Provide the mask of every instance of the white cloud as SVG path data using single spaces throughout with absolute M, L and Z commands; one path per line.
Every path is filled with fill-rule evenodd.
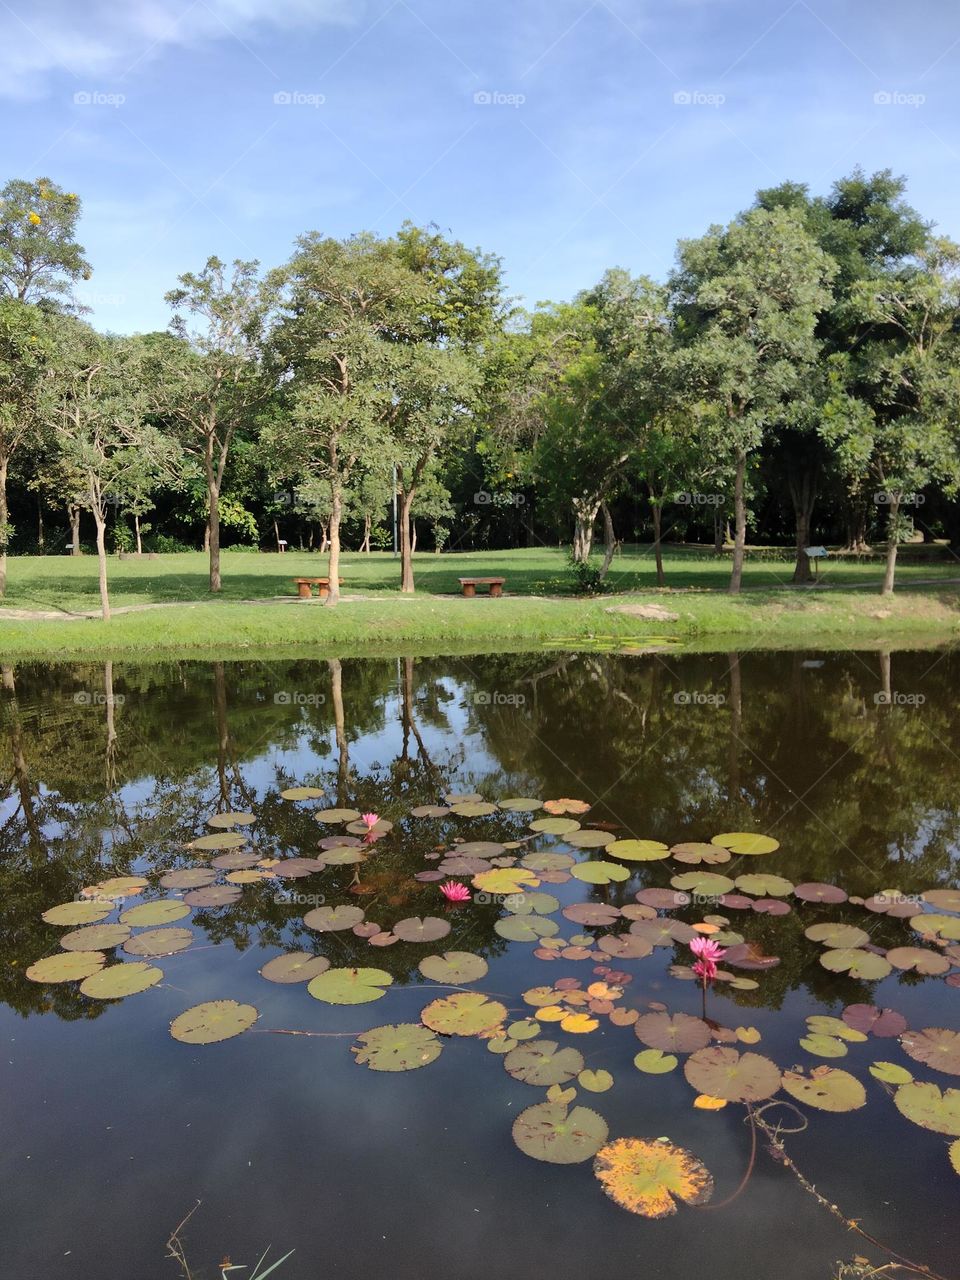
M 21 99 L 43 95 L 53 74 L 66 73 L 85 81 L 123 76 L 128 70 L 170 46 L 190 47 L 207 41 L 251 38 L 260 30 L 306 27 L 327 23 L 346 24 L 361 20 L 365 6 L 357 0 L 132 0 L 118 4 L 111 0 L 45 0 L 27 5 L 24 0 L 13 0 L 13 5 L 0 7 L 0 95 Z

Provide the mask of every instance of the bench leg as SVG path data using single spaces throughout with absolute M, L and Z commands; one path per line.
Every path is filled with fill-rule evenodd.
M 502 596 L 502 585 L 494 583 L 490 585 L 489 593 L 492 598 L 498 598 Z
M 300 599 L 310 599 L 312 596 L 312 590 L 309 583 L 298 583 L 298 595 Z
M 320 600 L 325 600 L 329 593 L 329 587 L 326 585 L 318 584 L 318 592 Z
M 467 583 L 469 584 L 463 584 L 462 591 L 464 597 L 473 598 L 476 594 L 476 588 L 474 584 Z

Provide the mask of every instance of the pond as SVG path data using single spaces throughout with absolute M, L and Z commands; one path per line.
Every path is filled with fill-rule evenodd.
M 264 1249 L 278 1279 L 540 1275 L 572 1280 L 609 1269 L 652 1277 L 803 1280 L 869 1274 L 852 1260 L 892 1258 L 845 1222 L 948 1280 L 958 1277 L 960 1174 L 960 653 L 749 654 L 537 654 L 475 658 L 22 666 L 3 668 L 0 836 L 0 1022 L 4 1051 L 0 1258 L 16 1280 L 126 1280 L 187 1274 L 167 1249 L 181 1250 L 193 1280 L 252 1275 Z

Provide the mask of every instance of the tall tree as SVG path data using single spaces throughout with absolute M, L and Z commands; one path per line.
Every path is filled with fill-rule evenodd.
M 69 306 L 71 285 L 76 280 L 89 278 L 91 269 L 75 236 L 81 205 L 76 193 L 66 192 L 46 177 L 32 182 L 21 179 L 10 180 L 0 191 L 0 296 L 12 298 L 21 302 L 44 303 L 60 307 Z
M 11 463 L 25 447 L 38 455 L 43 430 L 39 404 L 40 391 L 50 353 L 49 319 L 36 307 L 16 299 L 0 298 L 0 596 L 5 595 L 7 578 L 7 550 L 12 531 L 9 520 L 8 499 L 8 474 Z
M 260 362 L 266 319 L 274 300 L 270 286 L 260 280 L 257 262 L 235 260 L 230 270 L 219 258 L 210 257 L 201 272 L 179 276 L 179 287 L 164 295 L 175 312 L 170 327 L 181 343 L 155 343 L 153 350 L 159 364 L 153 375 L 158 392 L 153 408 L 179 423 L 189 453 L 199 456 L 205 477 L 210 592 L 221 591 L 220 538 L 220 499 L 229 453 L 237 431 L 251 424 L 256 409 L 269 393 Z
M 836 268 L 793 211 L 756 209 L 723 228 L 714 226 L 702 239 L 681 241 L 671 284 L 684 378 L 697 400 L 706 395 L 716 400 L 723 409 L 723 428 L 707 446 L 730 458 L 734 469 L 735 541 L 729 592 L 740 593 L 746 544 L 746 484 L 748 463 L 776 426 L 795 420 L 818 349 L 815 332 L 818 317 L 830 300 L 829 286 Z

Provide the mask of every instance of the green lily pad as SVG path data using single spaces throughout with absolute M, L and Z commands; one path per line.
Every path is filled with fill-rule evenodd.
M 207 825 L 217 829 L 226 829 L 238 826 L 244 827 L 253 824 L 255 820 L 255 814 L 248 812 L 238 812 L 232 811 L 213 815 L 207 819 Z
M 842 1039 L 849 1042 L 862 1043 L 867 1041 L 868 1037 L 864 1031 L 852 1026 L 840 1019 L 826 1015 L 812 1015 L 807 1018 L 808 1032 L 812 1034 L 820 1034 Z
M 905 1031 L 900 1037 L 900 1043 L 905 1052 L 916 1061 L 924 1063 L 935 1070 L 954 1075 L 960 1075 L 960 1032 L 943 1028 L 927 1028 L 917 1031 Z
M 819 958 L 821 965 L 832 972 L 847 972 L 852 977 L 868 980 L 877 980 L 885 977 L 891 972 L 892 967 L 885 957 L 855 948 L 843 948 L 824 952 Z
M 734 887 L 734 880 L 720 873 L 694 871 L 680 874 L 671 878 L 670 883 L 676 889 L 711 898 L 719 897 L 732 891 Z
M 310 995 L 322 1002 L 337 1005 L 351 1005 L 371 1002 L 384 996 L 393 979 L 386 971 L 375 968 L 355 968 L 345 967 L 329 969 L 311 979 L 307 989 Z
M 525 1018 L 509 1024 L 506 1030 L 506 1034 L 517 1043 L 535 1038 L 541 1033 L 541 1027 L 538 1022 L 530 1018 Z
M 910 918 L 910 927 L 920 933 L 930 936 L 936 936 L 951 941 L 960 940 L 960 916 L 955 916 L 936 913 L 921 913 Z
M 117 999 L 141 992 L 153 986 L 164 977 L 162 970 L 145 962 L 132 962 L 113 965 L 99 970 L 82 981 L 80 991 L 86 996 L 97 999 Z
M 870 1074 L 883 1082 L 893 1085 L 901 1085 L 911 1083 L 914 1077 L 907 1069 L 897 1064 L 885 1061 L 876 1061 L 868 1067 Z
M 231 998 L 200 1003 L 177 1016 L 170 1025 L 170 1032 L 174 1039 L 189 1044 L 207 1044 L 219 1042 L 241 1034 L 256 1022 L 260 1014 L 253 1005 L 239 1003 Z
M 83 927 L 62 936 L 59 943 L 65 950 L 80 951 L 111 950 L 120 945 L 130 937 L 131 931 L 128 926 L 119 924 L 97 924 Z
M 496 895 L 509 895 L 521 893 L 528 887 L 536 886 L 539 882 L 535 873 L 520 867 L 508 867 L 504 868 L 495 868 L 475 874 L 472 879 L 473 886 L 483 892 Z
M 700 1093 L 731 1102 L 761 1101 L 774 1095 L 780 1086 L 780 1070 L 770 1059 L 751 1052 L 740 1054 L 737 1050 L 723 1046 L 714 1046 L 698 1050 L 684 1064 L 684 1073 L 689 1083 Z
M 448 951 L 440 955 L 425 956 L 419 963 L 419 969 L 423 976 L 435 982 L 456 985 L 465 985 L 482 979 L 488 973 L 488 964 L 482 957 L 468 952 L 458 951 Z
M 565 839 L 568 844 L 581 849 L 608 847 L 616 841 L 613 833 L 595 829 L 583 829 L 568 834 Z
M 731 853 L 741 856 L 755 856 L 764 855 L 775 851 L 779 846 L 779 842 L 768 836 L 755 833 L 737 832 L 733 833 L 722 833 L 713 837 L 711 843 L 727 848 Z
M 384 1025 L 360 1034 L 351 1049 L 358 1064 L 367 1066 L 372 1070 L 386 1072 L 407 1071 L 423 1067 L 434 1061 L 442 1052 L 442 1043 L 432 1031 L 418 1023 Z
M 393 925 L 392 931 L 395 936 L 406 942 L 419 943 L 427 943 L 436 941 L 450 933 L 451 926 L 448 921 L 435 917 L 427 917 L 423 918 L 413 917 L 402 920 Z
M 568 1110 L 565 1104 L 549 1102 L 532 1105 L 517 1116 L 512 1127 L 512 1136 L 519 1149 L 531 1158 L 554 1164 L 575 1164 L 593 1158 L 607 1141 L 608 1127 L 604 1119 L 591 1109 L 578 1106 Z
M 299 801 L 319 798 L 323 796 L 324 792 L 322 788 L 311 786 L 298 786 L 296 787 L 288 788 L 280 793 L 281 798 L 288 801 Z
M 571 834 L 581 829 L 581 824 L 575 819 L 563 817 L 549 817 L 533 820 L 529 825 L 529 829 L 539 833 L 560 836 Z
M 360 812 L 350 808 L 330 808 L 315 811 L 313 816 L 318 823 L 338 824 L 356 821 L 361 818 Z
M 844 1070 L 821 1065 L 813 1069 L 808 1076 L 798 1072 L 789 1070 L 783 1073 L 782 1087 L 795 1099 L 821 1110 L 840 1113 L 858 1109 L 866 1104 L 866 1093 L 860 1081 Z
M 497 805 L 491 802 L 481 801 L 468 801 L 451 804 L 450 811 L 456 816 L 472 818 L 489 816 L 497 812 Z
M 865 931 L 856 926 L 838 922 L 825 922 L 810 926 L 805 931 L 805 936 L 810 940 L 827 945 L 832 948 L 859 948 L 869 941 L 869 934 Z
M 162 899 L 127 908 L 120 916 L 120 924 L 139 927 L 164 925 L 172 923 L 190 914 L 190 908 L 181 899 Z
M 546 851 L 529 853 L 521 859 L 521 866 L 535 872 L 545 871 L 552 872 L 569 870 L 575 863 L 575 858 L 570 854 Z
M 73 901 L 57 905 L 42 913 L 42 919 L 51 925 L 75 927 L 97 923 L 110 915 L 114 908 L 112 904 L 89 901 Z
M 356 865 L 366 860 L 366 854 L 359 848 L 347 846 L 334 846 L 321 851 L 317 859 L 318 869 L 322 869 L 324 865 L 336 866 L 343 865 Z
M 534 914 L 544 916 L 550 915 L 559 909 L 560 903 L 554 895 L 544 892 L 526 890 L 521 894 L 509 896 L 504 905 L 509 912 L 518 915 L 527 915 Z
M 903 1115 L 916 1124 L 931 1131 L 952 1136 L 960 1136 L 960 1089 L 947 1088 L 942 1093 L 937 1084 L 913 1081 L 900 1086 L 894 1095 L 894 1103 Z
M 543 803 L 541 800 L 527 797 L 512 797 L 514 798 L 503 799 L 498 802 L 500 809 L 509 812 L 534 812 L 542 808 Z
M 601 860 L 581 863 L 577 864 L 571 868 L 571 875 L 582 882 L 598 885 L 624 881 L 630 878 L 630 870 L 617 864 Z
M 835 1058 L 846 1056 L 848 1051 L 846 1046 L 840 1038 L 825 1034 L 815 1033 L 802 1038 L 799 1043 L 808 1052 L 817 1056 L 827 1058 Z
M 105 963 L 106 956 L 100 951 L 70 951 L 43 958 L 26 968 L 25 975 L 31 981 L 45 983 L 56 983 L 78 981 L 86 978 L 99 971 Z
M 214 850 L 221 851 L 236 848 L 247 843 L 247 836 L 237 832 L 215 832 L 190 841 L 186 847 L 193 850 Z
M 647 1074 L 665 1074 L 675 1069 L 679 1060 L 675 1055 L 666 1053 L 659 1049 L 650 1048 L 639 1052 L 634 1058 L 634 1064 L 637 1069 Z
M 555 936 L 559 931 L 559 924 L 552 919 L 536 916 L 509 916 L 495 922 L 494 929 L 498 935 L 508 940 L 518 942 L 535 942 L 542 938 Z
M 411 809 L 410 816 L 417 818 L 437 818 L 447 816 L 450 812 L 449 807 L 441 805 L 422 805 Z
M 535 1040 L 522 1043 L 505 1056 L 504 1063 L 505 1068 L 511 1076 L 521 1082 L 536 1086 L 547 1087 L 557 1084 L 564 1084 L 578 1075 L 584 1069 L 584 1059 L 579 1051 L 571 1047 L 561 1048 L 556 1042 L 548 1040 Z
M 743 893 L 759 896 L 772 896 L 777 897 L 789 895 L 794 891 L 794 883 L 778 875 L 758 873 L 739 875 L 735 881 L 736 888 Z
M 602 1069 L 597 1070 L 585 1069 L 578 1074 L 577 1081 L 581 1088 L 591 1092 L 598 1093 L 606 1092 L 613 1087 L 614 1079 L 610 1072 Z
M 363 920 L 365 912 L 362 908 L 349 905 L 333 906 L 324 905 L 314 908 L 303 917 L 304 924 L 310 929 L 320 932 L 333 932 L 352 928 Z
M 330 969 L 330 962 L 326 957 L 303 951 L 298 951 L 274 957 L 260 969 L 260 975 L 269 981 L 281 984 L 288 984 L 308 981 Z
M 422 1011 L 421 1018 L 424 1024 L 433 1030 L 446 1035 L 473 1036 L 491 1031 L 502 1024 L 508 1014 L 504 1005 L 479 993 L 465 992 L 435 1000 Z
M 614 841 L 606 846 L 606 854 L 626 861 L 639 862 L 657 861 L 670 857 L 670 851 L 667 845 L 658 841 L 642 839 L 623 839 Z

